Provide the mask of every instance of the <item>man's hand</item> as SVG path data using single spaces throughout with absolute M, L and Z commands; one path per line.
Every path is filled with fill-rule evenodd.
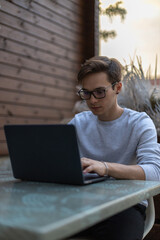
M 100 176 L 104 176 L 106 173 L 106 168 L 103 162 L 94 160 L 87 158 L 81 158 L 81 161 L 84 174 L 85 173 L 89 173 L 94 172 L 100 175 Z
M 142 167 L 138 165 L 127 165 L 116 163 L 107 162 L 108 169 L 106 170 L 106 167 L 103 162 L 86 158 L 81 158 L 82 168 L 83 168 L 83 172 L 86 173 L 94 172 L 102 176 L 106 175 L 106 172 L 107 170 L 108 176 L 118 179 L 139 180 L 145 180 L 145 175 L 144 171 Z

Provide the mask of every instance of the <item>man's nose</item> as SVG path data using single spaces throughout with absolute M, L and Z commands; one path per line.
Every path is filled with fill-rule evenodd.
M 91 94 L 91 96 L 89 100 L 91 104 L 92 102 L 92 104 L 97 102 L 99 100 L 95 98 L 93 94 Z

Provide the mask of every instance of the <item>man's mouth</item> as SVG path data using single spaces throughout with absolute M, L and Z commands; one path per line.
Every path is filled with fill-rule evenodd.
M 97 109 L 102 108 L 99 106 L 90 106 L 91 108 L 96 110 Z

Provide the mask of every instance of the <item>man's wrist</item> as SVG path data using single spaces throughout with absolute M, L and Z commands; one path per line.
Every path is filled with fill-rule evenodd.
M 108 176 L 108 170 L 109 172 L 108 164 L 105 162 L 102 163 L 105 165 L 105 172 L 104 176 Z

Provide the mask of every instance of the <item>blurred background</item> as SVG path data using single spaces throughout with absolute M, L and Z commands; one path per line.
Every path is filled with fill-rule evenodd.
M 121 17 L 120 10 L 118 15 L 115 11 L 115 15 L 110 18 L 108 14 L 100 15 L 100 29 L 110 31 L 114 30 L 116 32 L 116 36 L 113 38 L 108 38 L 106 42 L 101 38 L 100 45 L 100 55 L 106 55 L 110 57 L 114 57 L 118 59 L 122 64 L 126 63 L 130 63 L 130 59 L 135 59 L 135 56 L 141 56 L 144 71 L 147 72 L 149 68 L 152 76 L 154 79 L 155 73 L 156 55 L 158 60 L 157 73 L 158 77 L 160 77 L 160 0 L 123 0 L 119 6 L 125 9 L 126 13 L 123 20 Z M 119 1 L 111 0 L 100 0 L 101 5 L 100 5 L 102 9 L 108 8 L 111 4 L 114 5 Z

